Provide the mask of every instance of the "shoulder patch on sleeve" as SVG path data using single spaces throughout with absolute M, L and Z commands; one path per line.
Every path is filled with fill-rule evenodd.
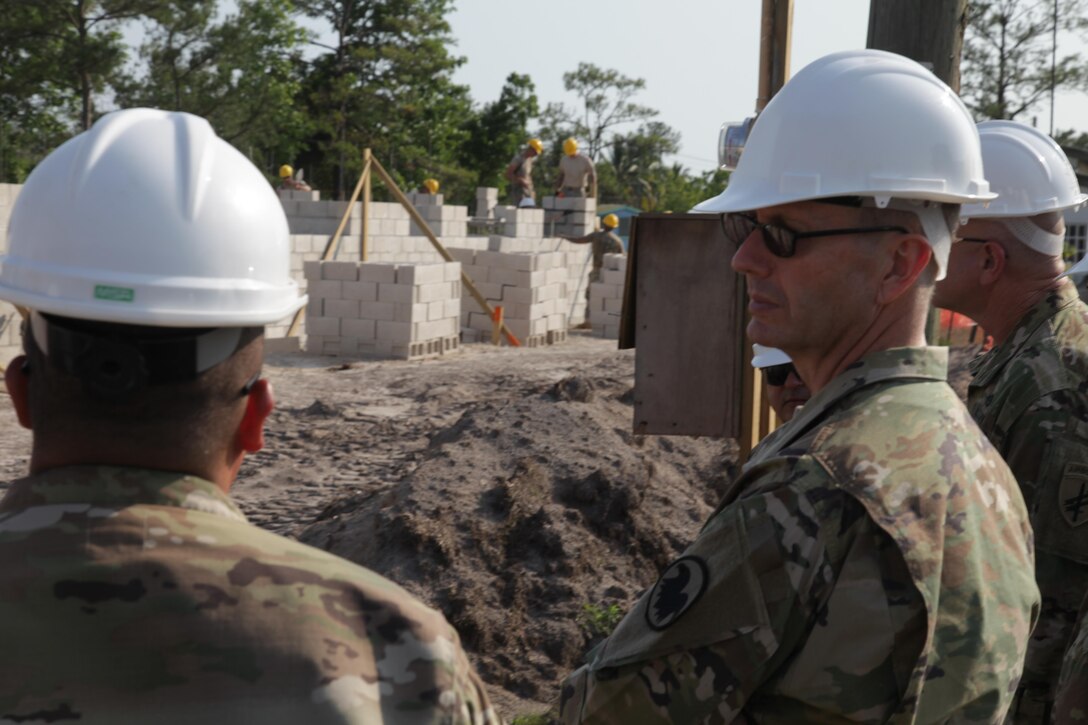
M 649 627 L 656 631 L 664 630 L 675 622 L 696 603 L 708 586 L 709 576 L 706 564 L 702 558 L 694 556 L 685 556 L 676 560 L 666 569 L 652 589 L 645 611 L 646 620 Z

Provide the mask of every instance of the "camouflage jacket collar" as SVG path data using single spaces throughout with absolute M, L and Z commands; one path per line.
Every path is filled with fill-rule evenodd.
M 822 420 L 846 398 L 861 389 L 878 383 L 897 380 L 947 381 L 948 349 L 943 347 L 909 347 L 891 349 L 872 353 L 855 362 L 831 381 L 798 410 L 794 418 L 775 433 L 775 437 L 760 447 L 745 468 L 775 456 L 800 438 Z
M 1075 304 L 1079 299 L 1077 288 L 1070 282 L 1066 281 L 1028 311 L 1005 341 L 988 352 L 980 355 L 970 362 L 968 366 L 973 378 L 969 386 L 974 387 L 988 385 L 1022 349 L 1027 344 L 1035 337 L 1040 327 L 1047 323 L 1064 309 Z
M 134 505 L 156 505 L 196 510 L 246 522 L 244 514 L 215 484 L 197 477 L 181 473 L 129 467 L 101 466 L 70 466 L 52 469 L 14 481 L 0 503 L 0 515 L 37 506 L 65 505 L 88 506 L 103 510 L 117 510 Z

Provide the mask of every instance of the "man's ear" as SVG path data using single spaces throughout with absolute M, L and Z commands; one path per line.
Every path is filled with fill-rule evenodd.
M 878 290 L 878 303 L 889 304 L 910 289 L 925 270 L 933 256 L 932 248 L 924 237 L 913 234 L 897 239 L 890 251 L 891 263 L 888 267 Z
M 994 283 L 1002 276 L 1008 261 L 1006 249 L 999 243 L 988 241 L 982 244 L 982 259 L 980 273 L 980 284 L 989 285 Z
M 271 385 L 267 379 L 261 379 L 254 383 L 247 396 L 246 409 L 237 432 L 238 442 L 241 449 L 249 453 L 254 453 L 261 450 L 264 445 L 264 437 L 263 432 L 264 424 L 274 407 L 274 401 Z
M 27 357 L 21 354 L 9 362 L 4 374 L 6 388 L 10 397 L 20 425 L 28 429 L 32 429 L 29 402 L 29 371 L 26 366 Z

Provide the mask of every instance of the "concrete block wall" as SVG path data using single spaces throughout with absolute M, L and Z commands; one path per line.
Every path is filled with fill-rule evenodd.
M 548 196 L 542 198 L 542 207 L 546 214 L 547 232 L 551 235 L 557 235 L 577 237 L 586 235 L 595 230 L 597 225 L 596 212 L 596 199 L 590 198 L 571 198 Z
M 308 352 L 331 355 L 412 359 L 452 353 L 459 350 L 459 320 L 461 301 L 461 266 L 459 262 L 417 265 L 401 265 L 365 262 L 335 261 L 307 261 L 304 268 L 310 296 L 306 312 L 307 335 L 306 348 Z
M 451 254 L 462 263 L 464 271 L 484 298 L 493 306 L 503 306 L 505 324 L 524 346 L 533 347 L 557 343 L 565 340 L 570 321 L 570 252 L 556 251 L 532 253 L 451 249 Z M 488 315 L 468 293 L 462 296 L 461 319 L 461 334 L 464 342 L 486 342 L 491 340 L 492 321 Z
M 592 283 L 590 287 L 589 318 L 595 336 L 612 339 L 618 339 L 623 296 L 626 274 L 627 255 L 622 254 L 605 254 L 603 260 L 601 281 Z
M 497 231 L 501 236 L 520 238 L 542 239 L 545 235 L 545 218 L 543 209 L 533 208 L 518 208 L 511 206 L 496 206 L 493 211 L 494 217 L 498 220 Z

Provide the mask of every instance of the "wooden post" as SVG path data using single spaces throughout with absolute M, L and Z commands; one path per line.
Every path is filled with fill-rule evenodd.
M 501 343 L 504 314 L 503 306 L 496 306 L 491 318 L 492 322 L 492 329 L 491 344 L 498 345 Z
M 403 193 L 392 178 L 376 158 L 371 157 L 370 164 L 393 195 L 408 212 L 410 217 L 424 233 L 438 253 L 447 261 L 451 262 L 455 261 L 439 240 L 427 223 Z M 494 312 L 489 303 L 477 289 L 470 278 L 462 271 L 461 279 L 464 286 L 484 311 L 492 318 Z M 520 342 L 503 321 L 500 325 L 509 343 L 513 346 L 520 346 Z
M 775 94 L 785 83 L 789 76 L 790 48 L 792 33 L 793 0 L 763 0 L 761 27 L 759 80 L 756 110 L 761 111 Z
M 335 257 L 343 231 L 346 226 L 349 219 L 354 205 L 359 198 L 365 183 L 369 177 L 370 164 L 365 164 L 361 174 L 343 215 L 336 229 L 327 244 L 322 256 L 322 261 L 327 261 Z
M 763 0 L 760 50 L 759 91 L 756 110 L 761 111 L 788 79 L 792 30 L 793 0 Z M 744 366 L 741 397 L 742 401 L 741 434 L 739 441 L 740 460 L 745 460 L 759 440 L 769 432 L 777 422 L 776 417 L 763 393 L 762 374 L 749 364 Z M 745 332 L 740 342 L 744 347 L 744 360 L 750 359 L 752 342 Z
M 363 154 L 364 184 L 362 194 L 361 225 L 360 244 L 360 259 L 365 262 L 368 258 L 369 220 L 369 214 L 371 198 L 371 188 L 370 169 L 372 153 L 370 148 L 365 148 Z

